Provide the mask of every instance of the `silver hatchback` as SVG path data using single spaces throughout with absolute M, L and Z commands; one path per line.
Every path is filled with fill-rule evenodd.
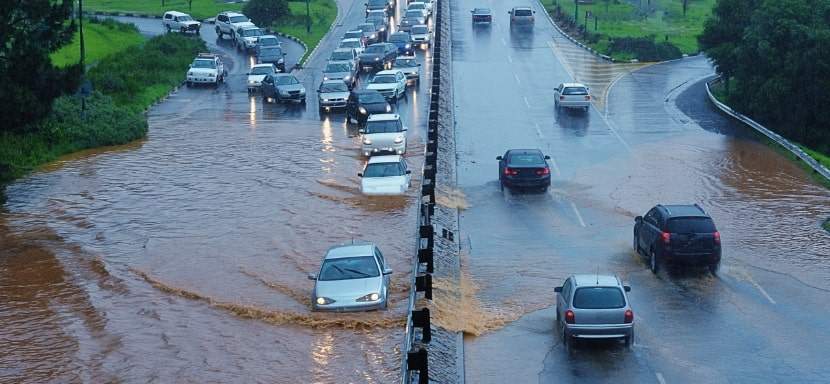
M 350 244 L 338 246 L 330 248 L 324 258 L 319 274 L 309 274 L 308 278 L 315 281 L 315 287 L 311 298 L 312 309 L 318 311 L 358 311 L 387 308 L 388 299 L 388 290 L 390 277 L 392 270 L 388 268 L 381 252 L 375 244 L 366 242 L 354 242 Z
M 624 285 L 617 276 L 605 275 L 573 275 L 567 278 L 563 286 L 554 288 L 557 294 L 556 315 L 556 326 L 562 331 L 563 343 L 566 348 L 570 348 L 574 339 L 623 339 L 629 348 L 632 344 L 634 336 L 634 313 L 630 306 L 627 294 L 630 290 L 629 286 Z

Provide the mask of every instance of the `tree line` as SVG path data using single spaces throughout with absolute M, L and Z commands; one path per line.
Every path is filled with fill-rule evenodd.
M 714 63 L 725 84 L 729 105 L 788 138 L 825 153 L 830 153 L 830 59 L 830 0 L 719 0 L 705 24 L 703 33 L 699 38 L 700 46 Z

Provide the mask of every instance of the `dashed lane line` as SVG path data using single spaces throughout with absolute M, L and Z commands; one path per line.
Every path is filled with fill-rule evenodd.
M 526 96 L 523 96 L 523 99 L 525 104 L 528 109 L 532 108 L 531 107 L 528 99 Z
M 771 304 L 775 305 L 777 304 L 775 300 L 754 280 L 749 273 L 750 272 L 746 272 L 746 276 L 750 283 L 754 285 L 765 297 Z
M 516 73 L 513 74 L 515 81 L 519 84 L 521 84 L 521 81 Z
M 580 224 L 582 227 L 586 227 L 586 225 L 579 211 L 574 202 L 571 201 L 570 204 L 574 212 L 578 219 Z
M 666 381 L 663 376 L 662 373 L 658 372 L 656 372 L 655 375 L 657 379 L 657 381 L 661 384 L 666 384 Z

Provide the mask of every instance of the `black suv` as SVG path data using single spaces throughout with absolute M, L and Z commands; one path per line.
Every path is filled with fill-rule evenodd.
M 656 273 L 663 262 L 672 262 L 685 264 L 704 265 L 714 274 L 718 272 L 721 258 L 721 242 L 720 235 L 711 217 L 699 205 L 658 205 L 647 212 L 645 216 L 636 216 L 633 234 L 633 245 L 636 252 L 649 258 L 649 265 L 652 272 Z
M 392 109 L 391 106 L 384 97 L 377 90 L 353 90 L 348 98 L 346 108 L 346 119 L 348 123 L 354 120 L 361 126 L 365 124 L 370 114 L 378 114 L 391 113 Z
M 376 70 L 391 68 L 392 63 L 394 63 L 398 53 L 398 49 L 396 45 L 391 43 L 377 43 L 369 46 L 359 56 L 359 65 L 361 70 L 365 68 Z

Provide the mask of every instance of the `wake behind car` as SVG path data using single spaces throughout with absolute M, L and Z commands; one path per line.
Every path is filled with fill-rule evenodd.
M 393 69 L 378 72 L 369 82 L 366 88 L 370 90 L 376 90 L 388 100 L 394 103 L 402 96 L 406 94 L 407 81 L 405 76 L 402 71 Z
M 225 11 L 218 14 L 215 19 L 215 31 L 219 38 L 223 38 L 223 35 L 233 36 L 235 30 L 243 24 L 251 22 L 244 14 L 229 11 Z
M 430 46 L 431 42 L 431 31 L 427 25 L 420 24 L 422 25 L 415 25 L 410 28 L 410 33 L 413 41 L 414 47 L 422 49 L 426 49 Z
M 578 108 L 587 111 L 591 104 L 591 97 L 589 88 L 583 84 L 579 83 L 562 83 L 554 89 L 555 108 Z
M 391 34 L 388 39 L 388 42 L 394 44 L 398 49 L 398 54 L 405 55 L 411 55 L 413 52 L 413 43 L 411 35 L 407 32 L 400 31 Z
M 712 218 L 697 204 L 691 205 L 656 205 L 643 216 L 635 217 L 634 236 L 634 249 L 640 255 L 646 256 L 649 261 L 649 268 L 656 274 L 663 263 L 671 262 L 689 265 L 706 266 L 714 275 L 718 271 L 721 259 L 721 238 Z
M 291 101 L 291 102 L 306 103 L 306 90 L 302 83 L 292 74 L 281 74 L 268 75 L 263 79 L 261 89 L 264 102 L 275 102 L 279 103 Z
M 173 11 L 169 11 L 164 13 L 162 18 L 162 22 L 167 32 L 176 31 L 182 33 L 192 32 L 198 35 L 200 34 L 201 23 L 195 20 L 189 15 L 181 12 Z
M 632 345 L 634 337 L 634 314 L 627 297 L 630 287 L 624 284 L 617 276 L 588 274 L 584 275 L 573 275 L 567 278 L 562 287 L 555 287 L 556 296 L 556 327 L 561 331 L 564 347 L 571 349 L 573 339 L 623 339 L 628 347 Z
M 268 63 L 269 64 L 257 64 L 253 66 L 247 75 L 247 87 L 249 93 L 256 91 L 260 88 L 265 77 L 269 75 L 274 75 L 278 72 L 276 67 L 272 64 Z
M 499 179 L 501 187 L 514 188 L 536 188 L 546 191 L 551 184 L 550 168 L 547 162 L 550 158 L 537 149 L 512 149 L 507 151 L 504 155 L 496 158 L 499 162 Z
M 508 13 L 510 16 L 510 25 L 511 27 L 520 25 L 525 26 L 532 26 L 535 21 L 535 16 L 534 18 L 535 11 L 533 11 L 531 7 L 527 6 L 519 6 L 511 9 Z
M 321 83 L 318 89 L 318 103 L 320 112 L 329 111 L 333 109 L 345 108 L 350 94 L 348 86 L 340 80 L 328 80 Z
M 349 96 L 346 108 L 347 114 L 346 118 L 347 122 L 355 121 L 360 125 L 364 125 L 370 115 L 388 113 L 392 112 L 392 107 L 378 91 L 372 90 L 353 90 Z
M 217 85 L 225 79 L 227 72 L 221 59 L 219 56 L 211 53 L 199 53 L 190 66 L 186 76 L 186 82 L 187 86 L 191 86 L 195 84 L 212 84 Z
M 357 78 L 357 70 L 350 61 L 329 61 L 323 71 L 323 81 L 332 80 L 339 80 L 347 84 L 349 88 L 353 88 L 356 84 Z
M 275 65 L 280 72 L 285 72 L 285 57 L 286 55 L 281 46 L 266 46 L 260 47 L 258 46 L 256 50 L 257 63 L 263 64 L 266 63 L 270 63 Z
M 233 35 L 233 39 L 236 45 L 237 50 L 246 52 L 255 50 L 257 46 L 259 37 L 264 35 L 263 31 L 251 23 L 244 24 L 236 29 Z
M 389 276 L 393 273 L 387 265 L 381 252 L 375 244 L 367 242 L 353 242 L 352 244 L 337 246 L 331 248 L 327 251 L 318 274 L 309 273 L 308 278 L 316 282 L 311 299 L 312 309 L 316 311 L 359 311 L 377 309 L 386 309 L 388 301 Z
M 370 158 L 362 172 L 357 174 L 361 179 L 361 192 L 365 195 L 373 196 L 388 195 L 404 195 L 411 185 L 411 172 L 408 168 L 406 162 L 401 155 L 387 155 L 385 156 L 375 156 Z
M 487 24 L 487 25 L 491 24 L 493 19 L 492 16 L 492 11 L 488 8 L 475 8 L 471 10 L 472 18 L 472 23 L 475 24 Z
M 371 156 L 385 153 L 389 153 L 401 155 L 405 153 L 407 144 L 406 135 L 407 128 L 402 124 L 399 114 L 374 114 L 369 116 L 365 126 L 359 130 L 361 137 L 361 150 L 364 156 Z
M 392 68 L 396 70 L 400 70 L 406 77 L 407 81 L 411 81 L 417 83 L 420 81 L 420 72 L 421 64 L 417 62 L 416 56 L 400 56 L 396 58 Z
M 366 69 L 375 70 L 389 68 L 397 56 L 398 50 L 394 44 L 388 43 L 377 43 L 369 46 L 359 56 L 359 64 L 361 70 Z

